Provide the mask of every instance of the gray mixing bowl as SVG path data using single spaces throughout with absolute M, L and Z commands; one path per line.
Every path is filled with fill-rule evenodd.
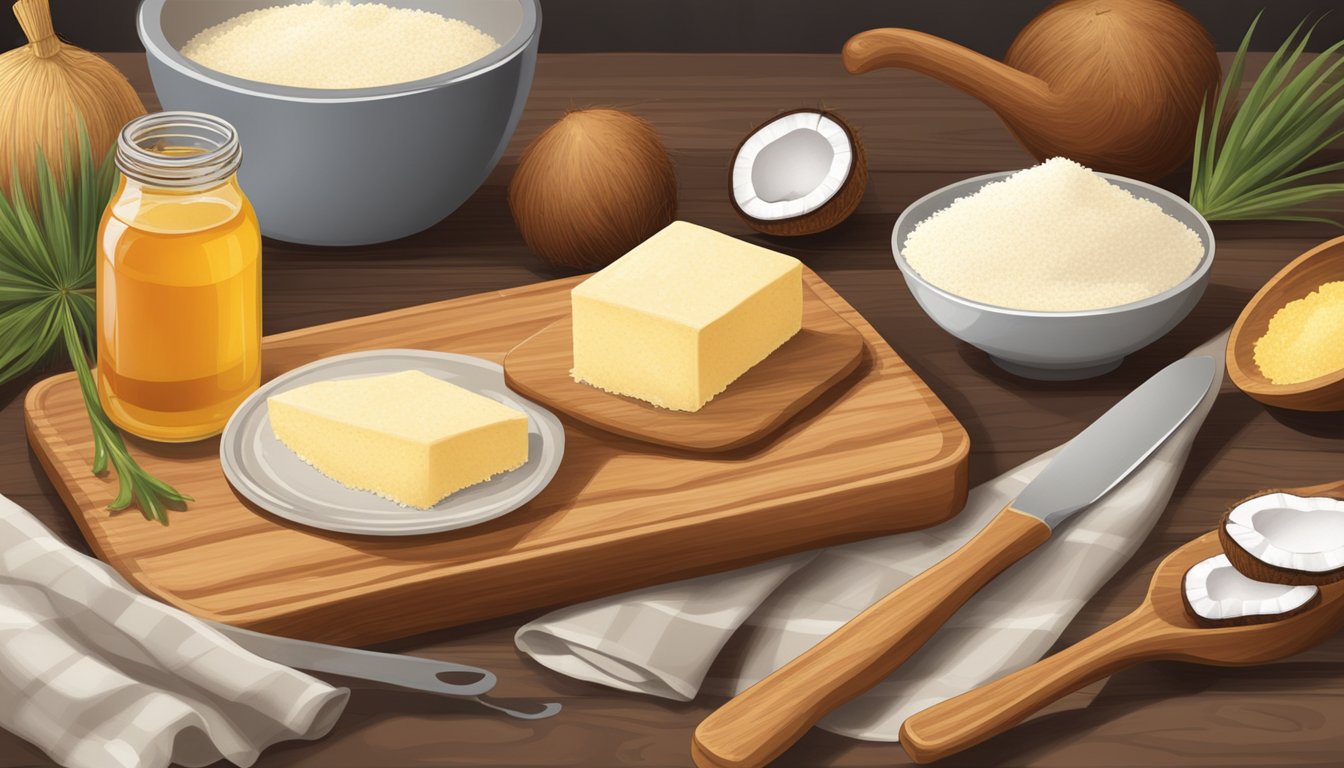
M 282 240 L 317 245 L 356 245 L 388 241 L 426 229 L 453 212 L 481 185 L 499 160 L 518 121 L 532 81 L 541 22 L 538 0 L 379 0 L 387 5 L 424 9 L 463 20 L 492 35 L 503 45 L 495 52 L 464 67 L 429 78 L 390 86 L 354 89 L 311 89 L 256 83 L 209 70 L 183 57 L 178 51 L 195 33 L 241 13 L 286 2 L 282 0 L 144 0 L 139 7 L 136 27 L 146 50 L 154 87 L 164 109 L 205 112 L 224 118 L 237 128 L 244 153 L 239 181 L 257 211 L 263 234 Z
M 1150 184 L 1108 174 L 1098 174 L 1140 198 L 1149 200 L 1196 232 L 1206 248 L 1202 259 L 1192 274 L 1170 290 L 1137 302 L 1095 310 L 1060 312 L 1027 311 L 988 305 L 952 294 L 925 281 L 904 258 L 900 247 L 917 224 L 961 197 L 973 194 L 986 184 L 1005 178 L 1014 172 L 1001 172 L 968 179 L 937 190 L 911 204 L 898 218 L 891 238 L 894 257 L 915 300 L 934 322 L 952 335 L 987 352 L 998 366 L 1028 379 L 1071 380 L 1101 375 L 1119 366 L 1125 355 L 1144 347 L 1166 334 L 1188 315 L 1205 291 L 1215 251 L 1214 237 L 1208 222 L 1182 198 Z

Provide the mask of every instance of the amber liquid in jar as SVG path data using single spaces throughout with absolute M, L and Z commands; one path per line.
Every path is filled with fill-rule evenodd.
M 118 426 L 136 435 L 163 442 L 193 441 L 219 433 L 235 409 L 260 384 L 261 290 L 261 242 L 256 216 L 234 177 L 239 161 L 237 140 L 227 122 L 192 113 L 159 113 L 131 121 L 120 137 L 116 158 L 123 178 L 102 219 L 98 239 L 97 284 L 98 389 L 103 407 Z

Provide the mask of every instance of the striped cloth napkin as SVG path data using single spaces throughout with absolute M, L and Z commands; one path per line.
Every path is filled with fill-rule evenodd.
M 111 568 L 68 547 L 25 510 L 0 495 L 0 725 L 36 745 L 66 768 L 156 768 L 169 765 L 204 766 L 225 758 L 240 766 L 250 766 L 265 747 L 282 740 L 320 738 L 332 727 L 343 709 L 349 692 L 248 653 L 198 619 L 137 593 Z
M 950 522 L 925 530 L 874 539 L 784 558 L 741 570 L 672 583 L 561 609 L 519 628 L 516 645 L 543 665 L 566 675 L 615 688 L 678 700 L 691 700 L 701 691 L 731 695 L 743 690 L 808 649 L 876 601 L 948 555 L 974 535 L 1043 469 L 1058 447 L 970 491 L 965 509 Z M 1132 557 L 1167 505 L 1193 441 L 1219 392 L 1217 382 L 1191 416 L 1136 472 L 1087 510 L 1062 524 L 1051 539 L 974 596 L 927 644 L 885 681 L 831 714 L 818 725 L 833 732 L 864 740 L 897 741 L 900 724 L 914 713 L 1036 662 L 1049 650 L 1081 607 Z M 738 651 L 736 665 L 709 679 L 712 664 L 730 639 Z M 1225 333 L 1190 353 L 1214 357 L 1221 382 Z

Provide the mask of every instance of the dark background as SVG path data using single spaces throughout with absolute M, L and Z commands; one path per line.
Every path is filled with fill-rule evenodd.
M 1048 0 L 543 0 L 542 51 L 836 52 L 850 35 L 871 27 L 905 26 L 940 35 L 997 57 L 1002 55 L 1020 27 L 1049 4 Z M 1297 22 L 1335 10 L 1323 18 L 1310 48 L 1316 50 L 1344 38 L 1344 4 L 1339 0 L 1184 0 L 1180 3 L 1196 14 L 1212 34 L 1220 50 L 1234 50 L 1257 12 L 1266 9 L 1253 49 L 1274 49 Z M 132 20 L 139 0 L 51 0 L 58 34 L 73 43 L 95 51 L 141 51 Z M 8 49 L 25 42 L 14 18 L 5 12 L 0 27 L 0 48 Z

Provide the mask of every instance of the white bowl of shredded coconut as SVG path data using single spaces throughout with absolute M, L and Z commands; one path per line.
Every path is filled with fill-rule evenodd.
M 1214 253 L 1214 238 L 1208 223 L 1183 199 L 1161 188 L 1118 176 L 1095 173 L 1071 161 L 1057 157 L 1032 168 L 971 178 L 936 191 L 910 205 L 897 220 L 892 239 L 894 257 L 914 297 L 931 319 L 954 336 L 989 353 L 997 364 L 1015 374 L 1038 379 L 1076 379 L 1099 375 L 1117 367 L 1124 356 L 1157 340 L 1187 316 L 1203 294 Z
M 142 0 L 136 19 L 158 98 L 165 109 L 205 112 L 222 118 L 236 127 L 244 155 L 239 180 L 257 211 L 263 233 L 278 240 L 321 245 L 358 245 L 392 240 L 426 229 L 447 216 L 475 192 L 499 160 L 520 116 L 532 80 L 541 23 L 538 0 L 207 0 Z

